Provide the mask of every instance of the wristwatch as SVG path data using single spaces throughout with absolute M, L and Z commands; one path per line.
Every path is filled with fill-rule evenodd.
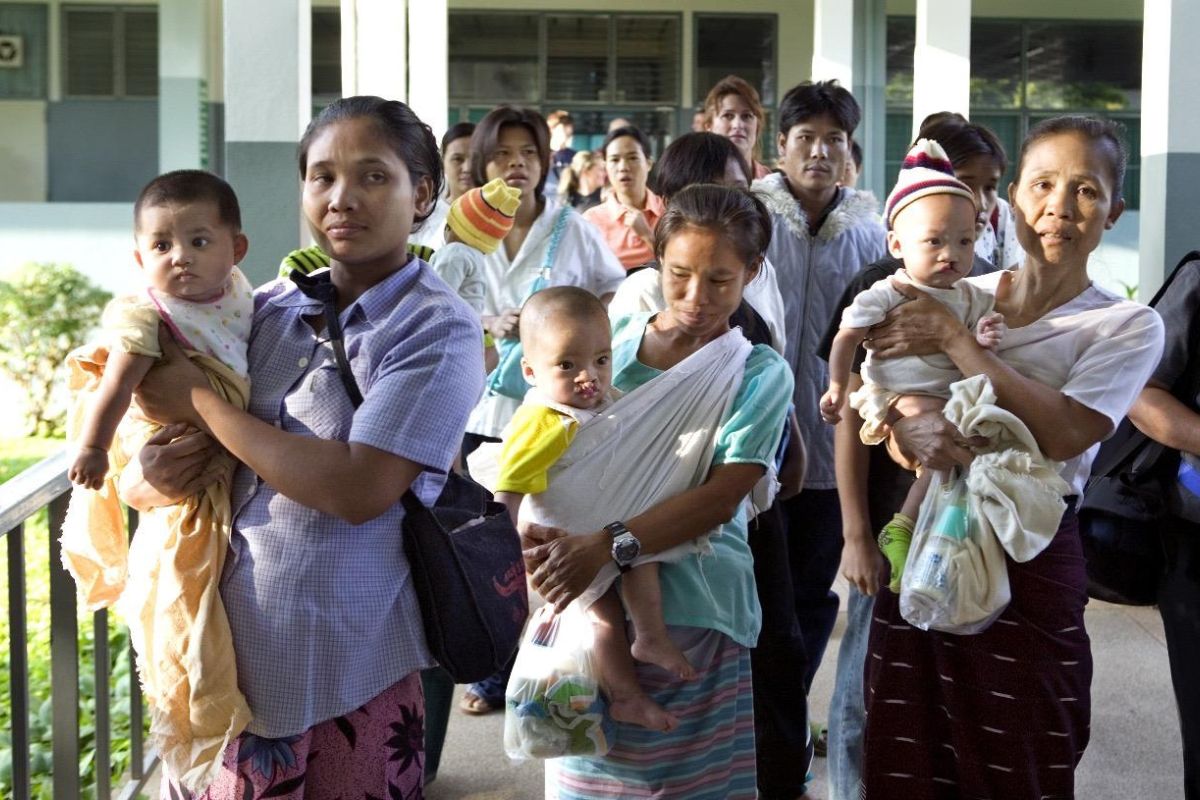
M 604 528 L 612 537 L 611 556 L 622 573 L 629 570 L 634 562 L 640 554 L 641 544 L 635 535 L 620 521 L 609 523 Z

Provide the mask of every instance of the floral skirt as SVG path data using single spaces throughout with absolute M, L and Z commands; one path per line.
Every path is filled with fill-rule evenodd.
M 316 725 L 299 735 L 274 740 L 244 732 L 226 748 L 220 773 L 203 794 L 191 794 L 164 774 L 160 792 L 161 800 L 257 800 L 262 797 L 289 800 L 372 797 L 411 800 L 423 799 L 424 743 L 424 704 L 419 672 L 414 672 L 356 710 Z

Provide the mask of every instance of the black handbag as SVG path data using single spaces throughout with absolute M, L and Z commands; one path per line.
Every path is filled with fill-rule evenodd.
M 1087 568 L 1089 596 L 1102 601 L 1127 605 L 1153 605 L 1156 601 L 1158 583 L 1164 567 L 1164 556 L 1159 530 L 1166 517 L 1163 479 L 1173 452 L 1145 436 L 1126 418 L 1099 452 L 1094 470 L 1086 486 L 1078 512 L 1080 535 Z
M 457 683 L 470 683 L 484 679 L 504 668 L 517 648 L 529 608 L 524 564 L 519 537 L 506 508 L 495 501 L 487 490 L 470 479 L 451 471 L 433 508 L 427 507 L 409 488 L 400 499 L 406 512 L 402 522 L 402 538 L 421 612 L 427 645 L 434 658 Z M 307 296 L 324 302 L 327 329 L 343 384 L 356 409 L 363 399 L 348 362 L 336 306 L 336 290 L 325 273 L 310 277 L 293 271 L 291 278 Z
M 1156 601 L 1158 587 L 1164 567 L 1164 553 L 1160 532 L 1169 517 L 1167 497 L 1179 463 L 1179 453 L 1147 437 L 1126 418 L 1099 450 L 1079 507 L 1079 529 L 1087 567 L 1089 597 L 1103 601 L 1127 605 L 1153 605 Z M 1189 369 L 1172 388 L 1172 394 L 1191 405 L 1197 389 L 1197 368 L 1189 362 Z M 1200 259 L 1200 251 L 1192 251 L 1182 259 L 1148 305 L 1156 305 L 1181 269 L 1187 264 Z

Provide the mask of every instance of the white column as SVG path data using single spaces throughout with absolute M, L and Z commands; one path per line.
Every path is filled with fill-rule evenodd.
M 158 52 L 159 74 L 158 126 L 159 172 L 209 167 L 207 127 L 208 123 L 209 94 L 207 85 L 210 11 L 208 0 L 160 0 L 158 7 Z
M 417 115 L 432 128 L 438 141 L 447 128 L 449 112 L 448 95 L 448 23 L 447 0 L 419 0 L 408 5 L 408 26 L 411 33 L 408 52 L 409 103 Z
M 1141 113 L 1141 166 L 1139 232 L 1139 298 L 1146 302 L 1161 284 L 1165 275 L 1185 253 L 1199 245 L 1194 232 L 1196 209 L 1200 206 L 1200 98 L 1195 89 L 1196 77 L 1200 72 L 1200 51 L 1191 34 L 1200 26 L 1200 5 L 1192 0 L 1147 0 L 1144 5 Z
M 913 139 L 925 116 L 940 111 L 954 111 L 969 117 L 971 0 L 917 0 L 916 31 L 916 43 L 914 51 L 913 100 Z
M 836 79 L 848 89 L 853 86 L 855 51 L 854 33 L 855 3 L 847 0 L 814 0 L 812 80 L 816 81 Z
M 295 156 L 297 142 L 312 114 L 311 83 L 311 9 L 309 0 L 224 0 L 223 34 L 226 160 L 226 177 L 237 191 L 242 210 L 243 226 L 251 240 L 250 254 L 242 267 L 255 285 L 275 276 L 279 261 L 300 243 L 299 181 Z
M 407 101 L 407 3 L 403 0 L 341 0 L 342 41 L 342 79 L 344 96 L 363 95 L 375 95 L 389 99 Z M 419 5 L 433 0 L 420 0 Z M 444 8 L 444 0 L 438 0 Z
M 835 79 L 852 92 L 862 111 L 862 121 L 853 136 L 864 150 L 863 174 L 858 188 L 870 190 L 882 197 L 885 191 L 884 156 L 886 112 L 884 98 L 886 79 L 886 0 L 815 0 L 812 81 Z

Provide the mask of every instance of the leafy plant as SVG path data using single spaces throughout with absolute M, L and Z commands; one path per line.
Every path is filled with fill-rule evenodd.
M 1135 284 L 1131 285 L 1123 281 L 1117 280 L 1117 281 L 1121 286 L 1128 300 L 1136 300 L 1138 292 L 1139 286 Z
M 52 411 L 52 397 L 68 352 L 83 343 L 86 334 L 98 323 L 104 305 L 112 296 L 74 267 L 60 264 L 27 264 L 12 281 L 0 281 L 0 372 L 24 390 L 27 398 L 27 424 L 29 434 L 51 435 L 60 434 L 63 424 L 63 413 Z

